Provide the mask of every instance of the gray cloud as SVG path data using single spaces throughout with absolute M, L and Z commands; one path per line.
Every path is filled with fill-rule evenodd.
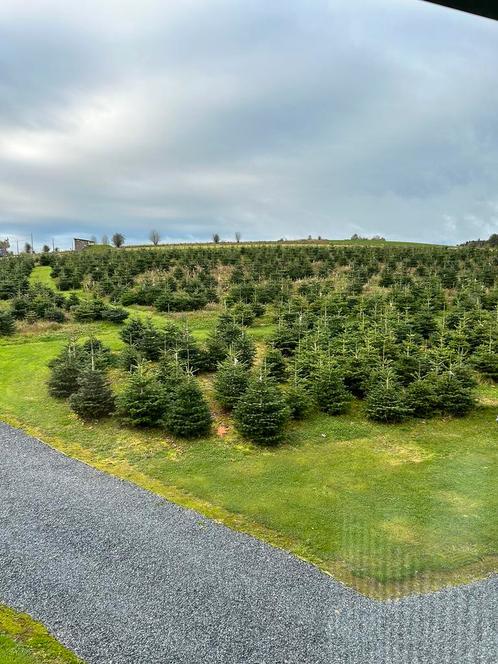
M 346 237 L 355 232 L 424 241 L 453 242 L 488 234 L 498 227 L 498 24 L 415 0 L 291 1 L 273 3 L 187 0 L 172 2 L 92 1 L 81 5 L 45 0 L 22 3 L 6 0 L 0 7 L 0 235 L 23 238 L 32 231 L 41 243 L 54 236 L 61 246 L 73 236 L 122 230 L 130 240 L 144 240 L 153 226 L 170 239 L 208 238 L 214 230 L 229 238 L 239 229 L 247 239 L 308 236 Z

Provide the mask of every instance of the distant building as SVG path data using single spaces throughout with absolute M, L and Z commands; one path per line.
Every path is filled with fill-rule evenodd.
M 95 241 L 93 240 L 77 238 L 74 238 L 74 250 L 77 251 L 81 251 L 87 248 L 87 247 L 95 245 Z
M 7 256 L 9 252 L 10 244 L 8 239 L 5 240 L 1 241 L 0 242 L 0 257 Z

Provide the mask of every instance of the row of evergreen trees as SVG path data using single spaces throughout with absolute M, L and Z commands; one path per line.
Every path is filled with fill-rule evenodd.
M 82 419 L 89 420 L 101 418 L 115 412 L 122 423 L 136 427 L 163 427 L 176 436 L 191 438 L 209 434 L 212 421 L 211 412 L 200 385 L 189 366 L 181 363 L 177 352 L 164 351 L 156 364 L 140 360 L 128 363 L 128 347 L 117 357 L 97 339 L 89 339 L 83 344 L 70 343 L 50 364 L 51 372 L 48 384 L 50 395 L 59 398 L 68 398 L 71 409 Z M 273 445 L 281 441 L 288 419 L 301 419 L 317 409 L 330 415 L 338 415 L 347 412 L 354 397 L 345 385 L 344 376 L 331 361 L 316 367 L 306 379 L 296 374 L 289 380 L 284 358 L 279 351 L 271 351 L 257 370 L 252 370 L 232 352 L 220 365 L 213 382 L 215 398 L 224 411 L 231 414 L 236 428 L 242 436 L 258 444 Z M 388 369 L 377 377 L 366 398 L 365 411 L 370 419 L 385 423 L 400 422 L 408 416 L 429 417 L 437 411 L 457 416 L 466 415 L 475 405 L 471 387 L 451 372 L 418 379 L 405 388 L 397 381 L 394 373 Z M 128 368 L 128 378 L 118 396 L 113 393 L 107 374 L 108 369 L 113 364 Z
M 122 390 L 117 396 L 112 392 L 106 369 L 116 360 L 98 339 L 90 339 L 81 345 L 72 342 L 50 364 L 51 372 L 48 384 L 49 393 L 55 398 L 68 398 L 71 409 L 83 420 L 96 420 L 115 412 L 122 423 L 136 427 L 164 427 L 174 435 L 189 438 L 207 435 L 211 430 L 212 416 L 198 380 L 181 366 L 177 359 L 165 354 L 154 368 L 143 362 L 133 367 Z M 249 376 L 244 386 L 245 398 L 240 400 L 235 411 L 236 425 L 241 434 L 257 442 L 271 444 L 280 439 L 283 425 L 288 420 L 289 410 L 283 397 L 273 381 L 264 378 L 249 380 Z
M 111 249 L 50 256 L 52 272 L 62 290 L 78 288 L 84 283 L 98 295 L 107 296 L 118 303 L 154 305 L 161 311 L 184 311 L 202 308 L 206 303 L 219 301 L 266 304 L 287 298 L 295 290 L 294 285 L 315 282 L 324 293 L 341 280 L 343 289 L 351 295 L 366 294 L 371 286 L 387 289 L 420 290 L 429 282 L 447 294 L 460 291 L 471 283 L 493 293 L 496 305 L 498 293 L 496 280 L 498 264 L 496 251 L 489 249 L 438 247 L 399 247 L 387 245 L 381 247 L 320 245 L 294 246 L 264 245 L 260 246 L 221 247 L 215 250 L 208 248 L 163 247 L 153 250 L 116 251 Z

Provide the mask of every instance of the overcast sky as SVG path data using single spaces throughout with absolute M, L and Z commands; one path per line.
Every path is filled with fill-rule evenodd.
M 151 228 L 158 228 L 164 240 L 208 239 L 214 231 L 229 240 L 239 230 L 245 239 L 318 236 L 341 239 L 355 233 L 399 239 L 453 243 L 498 232 L 498 23 L 415 0 L 102 0 L 1 0 L 0 5 L 0 236 L 25 241 L 32 231 L 37 245 L 55 238 L 56 245 L 68 247 L 71 238 L 123 231 L 129 241 L 146 241 Z

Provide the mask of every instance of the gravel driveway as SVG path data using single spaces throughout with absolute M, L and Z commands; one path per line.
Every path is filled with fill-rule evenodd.
M 494 664 L 496 657 L 497 578 L 395 602 L 374 602 L 339 584 L 293 556 L 166 501 L 131 484 L 108 476 L 65 456 L 21 432 L 0 423 L 0 602 L 31 614 L 89 664 L 222 663 L 237 664 L 351 664 L 400 663 Z

